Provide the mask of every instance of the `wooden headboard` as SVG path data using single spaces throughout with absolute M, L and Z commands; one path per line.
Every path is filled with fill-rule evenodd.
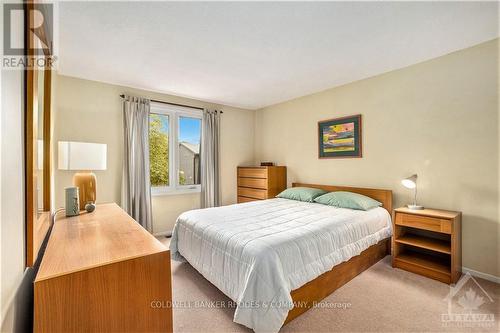
M 392 191 L 390 190 L 379 189 L 363 188 L 351 187 L 343 186 L 321 185 L 314 184 L 296 183 L 292 183 L 292 187 L 305 187 L 316 188 L 324 190 L 329 192 L 338 191 L 347 191 L 356 193 L 364 195 L 376 200 L 382 203 L 382 207 L 386 209 L 392 215 Z

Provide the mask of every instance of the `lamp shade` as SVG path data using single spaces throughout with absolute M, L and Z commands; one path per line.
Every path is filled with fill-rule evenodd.
M 90 170 L 106 170 L 107 166 L 106 164 L 107 146 L 106 144 L 91 143 L 80 142 L 60 141 L 58 143 L 58 170 L 79 170 L 83 171 Z
M 411 176 L 402 180 L 401 182 L 403 186 L 404 186 L 407 188 L 412 189 L 416 188 L 417 176 L 417 174 L 415 174 Z

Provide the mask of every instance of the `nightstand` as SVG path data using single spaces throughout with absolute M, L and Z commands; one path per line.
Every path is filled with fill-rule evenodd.
M 392 262 L 393 267 L 402 269 L 450 284 L 457 282 L 461 275 L 461 212 L 447 211 L 434 209 L 412 210 L 405 208 L 396 208 L 393 213 Z

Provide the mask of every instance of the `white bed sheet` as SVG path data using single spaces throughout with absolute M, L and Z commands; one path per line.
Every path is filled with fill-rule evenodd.
M 347 260 L 391 235 L 391 221 L 389 213 L 384 208 L 377 208 L 367 211 L 360 211 L 336 208 L 324 205 L 278 198 L 220 207 L 188 211 L 179 216 L 174 229 L 170 246 L 172 258 L 181 261 L 186 260 L 208 280 L 238 304 L 233 319 L 257 332 L 278 332 L 287 316 L 288 312 L 293 306 L 290 292 L 330 270 L 336 265 Z

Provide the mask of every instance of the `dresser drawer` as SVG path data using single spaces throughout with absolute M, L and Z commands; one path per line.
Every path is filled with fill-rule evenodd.
M 396 212 L 395 224 L 398 225 L 417 228 L 431 231 L 452 234 L 452 221 L 446 219 L 442 219 L 424 216 L 421 216 Z
M 265 168 L 238 168 L 238 177 L 258 178 L 267 178 L 267 169 Z
M 260 189 L 267 189 L 268 187 L 268 183 L 267 179 L 261 178 L 248 178 L 238 177 L 238 186 L 243 187 L 255 188 Z
M 242 187 L 238 187 L 238 196 L 249 197 L 247 198 L 263 199 L 267 199 L 267 190 L 248 188 Z
M 256 201 L 262 200 L 260 199 L 250 198 L 246 197 L 238 196 L 237 201 L 237 203 L 242 203 Z

